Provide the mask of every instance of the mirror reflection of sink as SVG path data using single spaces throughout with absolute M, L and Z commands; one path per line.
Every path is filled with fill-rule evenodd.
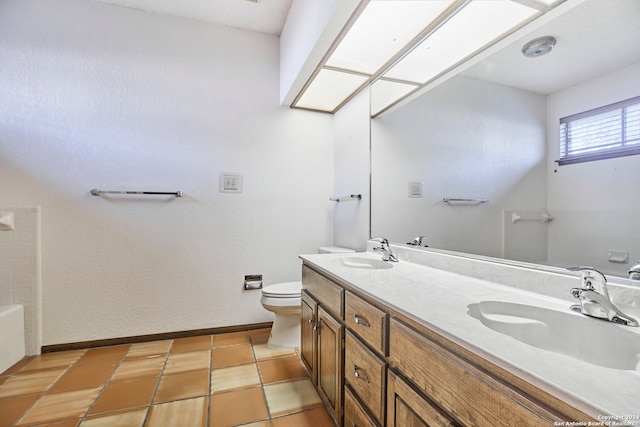
M 351 268 L 370 269 L 389 269 L 393 267 L 392 263 L 376 259 L 369 258 L 363 257 L 346 257 L 338 259 L 343 265 Z
M 619 370 L 640 370 L 640 334 L 627 329 L 623 326 L 571 312 L 568 308 L 566 312 L 536 306 L 500 301 L 484 301 L 468 305 L 468 315 L 478 320 L 490 329 L 512 337 L 526 344 L 542 349 L 558 353 L 596 365 Z

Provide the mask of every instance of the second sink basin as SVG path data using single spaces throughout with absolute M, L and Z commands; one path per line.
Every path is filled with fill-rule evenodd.
M 343 258 L 339 258 L 340 262 L 347 267 L 365 269 L 389 269 L 393 267 L 392 263 L 381 260 L 364 257 L 345 257 Z
M 619 325 L 571 312 L 568 308 L 566 312 L 537 306 L 500 301 L 483 301 L 468 305 L 468 315 L 479 320 L 483 324 L 493 330 L 512 337 L 526 344 L 542 349 L 566 355 L 598 366 L 622 370 L 640 370 L 640 334 Z

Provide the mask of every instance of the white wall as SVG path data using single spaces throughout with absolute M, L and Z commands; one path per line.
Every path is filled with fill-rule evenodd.
M 554 218 L 549 229 L 549 261 L 558 265 L 590 265 L 610 274 L 625 276 L 630 265 L 640 258 L 640 246 L 638 218 L 640 200 L 637 196 L 640 179 L 640 156 L 634 156 L 568 165 L 559 167 L 555 162 L 559 155 L 559 119 L 571 115 L 640 95 L 640 64 L 636 64 L 619 71 L 558 92 L 548 97 L 547 107 L 548 129 L 548 207 Z M 629 263 L 608 262 L 608 254 L 610 250 L 629 252 Z
M 545 208 L 545 97 L 531 93 L 458 75 L 401 108 L 372 120 L 372 235 L 386 237 L 393 241 L 404 243 L 419 235 L 426 235 L 428 246 L 500 257 L 503 249 L 503 210 L 534 212 Z M 544 230 L 528 229 L 522 234 L 520 227 L 506 234 L 507 250 L 515 241 L 545 235 Z M 483 204 L 462 204 L 448 205 L 442 201 L 446 198 L 487 198 L 490 202 Z M 423 182 L 423 198 L 411 198 L 407 195 L 409 181 Z M 544 258 L 546 254 L 546 240 L 537 245 L 536 256 Z
M 315 252 L 317 246 L 332 244 L 332 207 L 328 199 L 333 189 L 332 116 L 292 110 L 279 106 L 279 39 L 275 37 L 82 0 L 10 0 L 0 3 L 0 206 L 42 206 L 42 233 L 43 344 L 51 344 L 260 322 L 273 319 L 260 305 L 260 293 L 241 290 L 244 274 L 263 274 L 266 284 L 300 278 L 299 253 Z M 121 190 L 184 191 L 186 197 L 93 197 L 88 192 L 93 188 Z M 243 194 L 218 193 L 218 179 L 220 172 L 237 172 L 244 176 Z

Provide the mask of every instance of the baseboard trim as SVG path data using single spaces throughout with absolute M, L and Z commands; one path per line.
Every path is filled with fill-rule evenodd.
M 252 324 L 221 327 L 163 333 L 123 337 L 97 340 L 47 345 L 41 347 L 41 353 L 48 353 L 73 350 L 99 347 L 117 345 L 129 344 L 143 342 L 190 337 L 247 331 L 259 329 L 270 328 L 273 322 L 264 322 Z

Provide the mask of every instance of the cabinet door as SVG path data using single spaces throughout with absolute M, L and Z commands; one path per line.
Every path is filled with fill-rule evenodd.
M 415 391 L 403 380 L 392 371 L 390 370 L 388 375 L 387 416 L 387 427 L 459 427 L 460 425 L 454 421 L 425 398 L 420 395 Z
M 342 425 L 341 419 L 342 415 L 343 365 L 343 349 L 344 327 L 321 307 L 318 308 L 317 371 L 317 386 L 321 397 L 324 401 L 337 424 Z
M 302 293 L 301 314 L 301 359 L 308 371 L 313 384 L 317 384 L 317 359 L 316 355 L 317 347 L 317 336 L 316 332 L 317 326 L 317 303 L 311 298 L 309 294 L 303 291 Z

